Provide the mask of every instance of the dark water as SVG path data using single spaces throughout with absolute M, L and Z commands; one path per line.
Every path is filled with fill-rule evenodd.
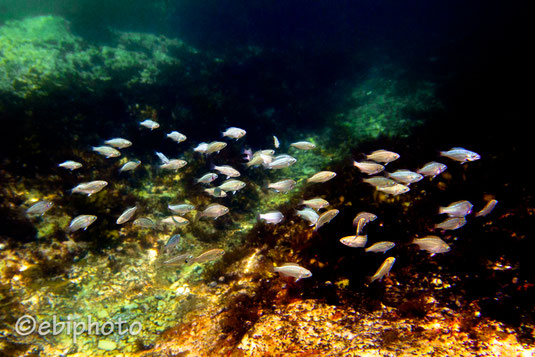
M 305 266 L 312 260 L 324 263 L 321 269 L 314 265 L 313 277 L 290 289 L 295 298 L 316 299 L 339 305 L 357 304 L 373 312 L 379 302 L 389 305 L 418 301 L 432 290 L 431 276 L 455 285 L 432 294 L 441 305 L 460 310 L 476 303 L 483 316 L 511 325 L 521 340 L 533 342 L 533 221 L 534 201 L 530 171 L 532 146 L 529 77 L 531 64 L 528 14 L 522 2 L 476 1 L 423 2 L 375 1 L 167 1 L 88 1 L 0 2 L 0 24 L 4 28 L 36 16 L 51 15 L 68 20 L 68 29 L 42 41 L 34 37 L 27 49 L 24 37 L 11 30 L 2 33 L 0 53 L 4 54 L 0 103 L 0 167 L 2 186 L 0 210 L 0 242 L 5 253 L 23 256 L 40 249 L 37 279 L 54 279 L 68 274 L 73 265 L 90 255 L 107 256 L 113 269 L 119 269 L 129 238 L 120 238 L 115 222 L 117 212 L 139 203 L 145 215 L 164 215 L 168 203 L 187 199 L 201 207 L 211 201 L 191 179 L 208 171 L 211 164 L 228 164 L 241 169 L 247 189 L 222 201 L 234 214 L 233 218 L 194 225 L 184 233 L 194 236 L 189 248 L 225 245 L 225 262 L 208 269 L 197 278 L 202 282 L 228 272 L 232 263 L 253 248 L 264 249 L 267 261 L 293 260 Z M 390 200 L 376 194 L 351 162 L 376 149 L 393 150 L 402 156 L 386 169 L 418 168 L 434 159 L 448 164 L 446 175 L 414 184 L 410 192 Z M 500 202 L 490 217 L 469 219 L 466 227 L 442 235 L 452 246 L 451 252 L 430 258 L 410 243 L 415 235 L 432 234 L 438 207 L 462 199 L 471 201 L 475 212 L 484 206 L 488 194 Z M 397 246 L 385 256 L 396 256 L 393 279 L 403 287 L 390 294 L 381 283 L 367 287 L 365 277 L 372 274 L 384 258 L 340 245 L 336 240 L 354 233 L 350 223 L 356 213 L 367 209 L 379 216 L 378 223 L 367 226 L 369 242 L 392 240 Z M 153 167 L 159 165 L 154 150 L 185 158 L 189 164 L 178 181 L 148 166 L 129 175 L 117 175 L 118 164 L 91 152 L 91 148 L 112 137 L 124 137 L 134 142 L 127 155 Z M 306 167 L 280 173 L 259 169 L 245 173 L 241 150 L 271 148 L 274 133 L 282 142 L 281 152 L 291 152 L 290 142 L 314 138 L 320 153 L 297 157 Z M 341 212 L 335 220 L 310 237 L 306 225 L 290 219 L 301 197 L 325 196 Z M 302 185 L 285 199 L 270 201 L 265 183 L 292 176 L 296 181 L 311 176 L 309 171 L 335 170 L 337 179 L 320 185 Z M 63 228 L 70 218 L 90 211 L 100 218 L 82 234 L 73 235 L 78 248 L 53 262 L 46 255 L 68 240 Z M 248 130 L 244 139 L 230 143 L 219 155 L 206 159 L 191 151 L 200 142 L 221 139 L 221 132 L 232 125 Z M 41 199 L 53 193 L 56 212 L 49 221 L 28 219 L 24 214 L 31 199 Z M 92 199 L 67 193 L 76 183 L 102 178 L 111 182 L 110 189 Z M 439 151 L 460 146 L 481 154 L 481 160 L 463 165 L 438 156 Z M 254 216 L 268 209 L 279 209 L 288 219 L 277 227 L 256 222 Z M 129 231 L 125 234 L 139 239 L 138 253 L 161 246 L 160 240 Z M 68 159 L 84 161 L 84 169 L 71 173 L 56 166 Z M 186 143 L 176 144 L 163 135 L 174 129 L 188 136 Z M 140 128 L 138 122 L 147 118 L 155 119 L 162 127 L 154 131 Z M 344 291 L 318 282 L 349 279 Z M 60 53 L 51 72 L 44 67 L 55 48 Z M 166 44 L 164 38 L 178 38 L 193 49 Z M 121 35 L 141 33 L 161 37 L 140 37 L 121 42 Z M 152 65 L 156 70 L 148 81 L 137 80 Z M 1 296 L 8 305 L 18 298 L 7 291 Z M 162 53 L 179 60 L 179 64 L 160 61 Z M 2 286 L 9 291 L 9 273 L 3 273 Z M 115 57 L 102 54 L 106 46 L 116 49 Z M 241 230 L 243 234 L 228 238 L 230 230 Z M 118 49 L 129 51 L 122 63 Z M 79 60 L 60 62 L 78 54 Z M 375 135 L 373 125 L 383 128 Z M 89 49 L 83 58 L 80 48 Z M 25 49 L 12 58 L 17 48 Z M 6 324 L 14 322 L 3 315 Z M 252 231 L 244 228 L 251 221 Z

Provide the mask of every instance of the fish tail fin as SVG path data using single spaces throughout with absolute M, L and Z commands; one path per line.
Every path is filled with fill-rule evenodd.
M 438 213 L 440 214 L 444 213 L 444 211 L 445 207 L 439 207 Z
M 374 281 L 378 278 L 374 275 L 370 276 L 367 276 L 366 278 L 366 282 L 368 285 L 374 282 Z
M 441 156 L 445 156 L 445 153 L 447 152 L 443 151 L 439 151 L 439 155 Z

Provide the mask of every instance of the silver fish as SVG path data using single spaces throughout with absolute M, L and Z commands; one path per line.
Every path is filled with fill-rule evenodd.
M 144 217 L 142 217 L 135 220 L 134 219 L 133 225 L 142 228 L 155 228 L 156 226 L 156 225 L 150 218 Z
M 488 202 L 487 203 L 483 209 L 475 214 L 475 217 L 478 217 L 485 216 L 492 212 L 492 211 L 498 202 L 497 200 L 493 199 Z
M 44 200 L 38 202 L 34 204 L 26 210 L 26 214 L 29 216 L 41 216 L 45 214 L 53 205 L 53 202 L 52 202 Z
M 254 153 L 253 156 L 264 155 L 269 156 L 273 156 L 275 152 L 274 150 L 270 149 L 266 149 L 262 150 L 259 150 Z M 291 157 L 292 156 L 285 154 L 283 154 L 276 157 L 283 157 L 283 156 L 287 157 Z
M 306 208 L 302 210 L 297 210 L 296 214 L 302 218 L 310 222 L 310 226 L 312 226 L 316 224 L 319 218 L 319 215 L 314 209 L 310 208 Z
M 378 187 L 376 187 L 376 190 L 392 195 L 397 196 L 397 195 L 405 193 L 409 191 L 410 189 L 409 187 L 402 184 L 396 184 L 392 186 Z
M 88 226 L 92 224 L 97 218 L 96 216 L 92 215 L 80 215 L 71 220 L 69 227 L 66 228 L 67 232 L 73 232 L 82 229 L 86 230 Z
M 245 183 L 239 180 L 232 180 L 232 179 L 226 181 L 218 187 L 222 190 L 226 192 L 230 191 L 235 192 L 245 187 L 246 185 Z
M 284 216 L 281 212 L 277 211 L 271 211 L 273 212 L 268 212 L 263 214 L 259 214 L 259 219 L 263 220 L 270 224 L 277 224 L 281 222 L 283 220 Z
M 165 135 L 167 137 L 174 141 L 178 143 L 180 143 L 186 140 L 187 138 L 184 134 L 180 133 L 177 131 L 173 131 Z
M 69 160 L 62 163 L 58 164 L 59 167 L 65 168 L 71 170 L 71 171 L 79 168 L 82 167 L 82 164 L 78 162 L 70 160 Z
M 235 139 L 239 139 L 246 135 L 246 131 L 242 129 L 234 127 L 231 127 L 222 133 L 222 137 L 223 136 Z
M 327 211 L 320 215 L 318 219 L 314 228 L 314 231 L 316 231 L 322 226 L 327 223 L 329 223 L 332 219 L 336 217 L 336 216 L 339 212 L 340 211 L 336 209 L 332 209 Z
M 137 206 L 135 206 L 127 209 L 120 215 L 116 222 L 118 224 L 122 224 L 128 221 L 132 218 L 135 213 L 137 209 Z
M 267 165 L 267 168 L 272 169 L 279 169 L 288 167 L 292 165 L 297 161 L 295 158 L 288 155 L 280 155 L 276 157 Z
M 219 258 L 220 257 L 226 253 L 223 249 L 212 249 L 207 251 L 206 251 L 191 260 L 191 263 L 201 263 Z
M 329 202 L 321 198 L 315 198 L 307 200 L 303 200 L 299 203 L 301 204 L 314 209 L 317 210 L 324 208 L 328 206 L 329 206 Z
M 239 171 L 235 169 L 228 165 L 218 166 L 214 165 L 212 168 L 217 171 L 226 176 L 227 179 L 231 177 L 238 177 L 241 175 Z
M 369 222 L 374 221 L 377 217 L 375 214 L 363 211 L 363 212 L 358 213 L 353 220 L 353 227 L 357 227 L 358 224 L 361 219 L 365 219 L 364 220 L 363 224 L 367 224 Z
M 368 282 L 371 283 L 376 280 L 377 280 L 381 281 L 384 276 L 389 274 L 390 271 L 392 267 L 395 262 L 395 258 L 393 257 L 387 257 L 380 267 L 373 276 L 372 276 L 368 278 Z
M 178 255 L 163 262 L 164 265 L 178 265 L 190 263 L 192 261 L 193 257 L 194 256 L 189 253 L 184 253 Z
M 162 164 L 166 164 L 170 162 L 170 160 L 167 156 L 160 152 L 155 152 L 155 153 L 158 157 L 161 160 Z
M 274 271 L 284 276 L 292 277 L 296 279 L 295 282 L 299 281 L 300 279 L 312 277 L 312 273 L 307 269 L 294 263 L 285 263 L 278 267 L 274 267 Z
M 423 179 L 423 175 L 409 170 L 396 170 L 395 172 L 391 173 L 386 173 L 388 177 L 393 179 L 397 181 L 402 184 L 409 185 L 412 183 L 417 182 Z
M 209 155 L 213 153 L 219 153 L 220 150 L 224 149 L 227 145 L 227 143 L 218 141 L 215 141 L 208 144 L 204 153 L 207 155 Z
M 433 161 L 426 164 L 416 172 L 425 176 L 429 176 L 433 178 L 438 175 L 445 171 L 447 168 L 447 166 L 441 163 L 435 162 Z
M 322 183 L 326 182 L 330 180 L 336 176 L 336 173 L 331 171 L 320 171 L 311 177 L 307 179 L 307 183 Z
M 218 178 L 218 175 L 214 173 L 208 173 L 196 180 L 196 183 L 209 184 L 214 181 Z
M 129 161 L 122 166 L 119 171 L 122 172 L 127 171 L 131 171 L 136 169 L 136 168 L 142 163 L 138 160 L 134 161 Z
M 207 192 L 210 195 L 218 198 L 225 197 L 227 196 L 226 192 L 219 188 L 220 187 L 216 187 L 214 188 L 208 188 L 203 191 Z
M 147 128 L 151 130 L 151 131 L 160 127 L 159 123 L 156 122 L 152 120 L 148 119 L 138 123 L 140 124 L 140 125 Z
M 376 177 L 372 177 L 363 179 L 363 182 L 367 183 L 377 188 L 378 187 L 385 187 L 394 186 L 397 182 L 389 178 L 382 176 L 374 176 Z
M 172 159 L 168 161 L 170 162 L 160 165 L 160 168 L 164 169 L 177 171 L 179 169 L 187 165 L 187 161 L 179 159 Z
M 208 206 L 200 213 L 200 217 L 207 217 L 216 219 L 228 213 L 229 213 L 229 211 L 228 207 L 215 203 L 213 203 Z
M 340 242 L 345 245 L 354 248 L 361 248 L 365 246 L 367 242 L 367 236 L 365 235 L 358 235 L 356 236 L 347 236 L 340 239 Z
M 120 151 L 110 146 L 99 146 L 97 147 L 92 147 L 92 150 L 97 152 L 101 155 L 107 157 L 105 158 L 117 157 L 121 155 Z
M 427 236 L 423 238 L 415 238 L 412 242 L 413 244 L 417 244 L 421 250 L 425 250 L 429 252 L 432 256 L 438 253 L 444 253 L 450 251 L 449 245 L 440 238 L 436 236 Z
M 187 225 L 189 222 L 190 221 L 180 216 L 173 215 L 175 216 L 169 216 L 160 221 L 161 224 L 169 225 L 180 226 Z
M 180 240 L 180 234 L 176 234 L 172 236 L 171 236 L 168 240 L 164 246 L 164 249 L 167 253 L 175 248 L 178 244 Z
M 353 164 L 356 167 L 362 172 L 367 174 L 370 175 L 376 174 L 384 170 L 384 166 L 380 164 L 378 164 L 374 162 L 360 162 L 354 161 Z
M 473 205 L 468 201 L 466 200 L 460 200 L 462 201 L 457 201 L 450 204 L 449 206 L 445 207 L 440 207 L 439 210 L 439 214 L 446 213 L 451 217 L 463 217 L 471 213 Z
M 117 148 L 121 149 L 129 147 L 132 145 L 132 142 L 128 140 L 121 138 L 112 138 L 114 139 L 106 140 L 104 143 L 107 145 Z
M 376 253 L 380 252 L 384 253 L 389 250 L 395 246 L 394 242 L 387 241 L 383 241 L 374 244 L 371 246 L 365 249 L 365 252 L 372 252 Z
M 273 136 L 274 146 L 277 150 L 280 146 L 280 143 L 278 138 L 275 136 Z
M 247 167 L 255 166 L 259 166 L 265 164 L 263 155 L 256 155 L 258 156 L 253 156 L 246 164 Z
M 290 144 L 290 146 L 303 150 L 310 150 L 316 148 L 316 145 L 310 142 L 306 141 L 301 141 L 297 142 Z
M 277 192 L 281 192 L 286 193 L 291 190 L 295 187 L 296 183 L 294 180 L 290 179 L 287 179 L 268 184 L 268 188 L 273 190 Z
M 177 204 L 175 205 L 169 204 L 168 207 L 170 210 L 179 215 L 183 215 L 195 209 L 195 206 L 194 206 L 190 204 L 185 203 L 181 204 Z
M 86 196 L 90 196 L 102 190 L 109 183 L 106 181 L 100 180 L 96 180 L 94 181 L 81 183 L 75 187 L 70 191 L 73 193 L 83 193 L 88 195 Z
M 394 152 L 389 151 L 385 150 L 377 150 L 366 156 L 367 159 L 370 160 L 387 164 L 398 159 L 400 155 Z
M 435 225 L 435 229 L 450 230 L 455 230 L 459 228 L 460 228 L 466 224 L 466 219 L 463 217 L 452 217 L 448 218 L 444 221 Z
M 196 146 L 193 150 L 196 152 L 198 152 L 204 154 L 208 148 L 209 143 L 202 142 Z
M 455 147 L 447 151 L 441 151 L 439 155 L 447 157 L 453 160 L 461 162 L 462 165 L 466 162 L 479 160 L 480 159 L 480 155 L 476 153 L 469 150 L 467 150 L 461 147 Z

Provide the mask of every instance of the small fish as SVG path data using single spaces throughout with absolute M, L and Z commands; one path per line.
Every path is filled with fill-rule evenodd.
M 449 245 L 440 238 L 436 236 L 427 236 L 423 238 L 415 238 L 412 242 L 413 244 L 417 244 L 421 250 L 425 250 L 429 252 L 432 256 L 439 253 L 444 253 L 450 251 Z
M 170 162 L 170 160 L 167 156 L 160 152 L 155 152 L 155 153 L 158 157 L 161 160 L 162 164 L 166 164 Z
M 475 217 L 478 217 L 485 216 L 492 212 L 492 211 L 498 202 L 497 200 L 493 199 L 487 203 L 483 209 L 475 214 Z
M 196 183 L 209 184 L 214 181 L 218 178 L 218 175 L 214 173 L 208 173 L 197 179 L 196 178 Z
M 220 150 L 224 149 L 227 145 L 227 143 L 218 141 L 215 141 L 208 144 L 204 153 L 204 154 L 209 155 L 213 153 L 219 153 Z
M 135 206 L 125 210 L 119 217 L 116 222 L 118 224 L 122 224 L 128 221 L 132 218 L 135 213 L 137 209 L 137 206 Z
M 336 216 L 339 212 L 340 211 L 336 209 L 332 209 L 327 211 L 320 215 L 318 219 L 314 228 L 314 231 L 316 231 L 322 226 L 327 223 L 329 223 L 332 219 L 336 217 Z
M 377 150 L 366 156 L 367 159 L 372 161 L 384 163 L 385 165 L 393 161 L 397 160 L 400 156 L 400 155 L 394 152 L 389 151 L 385 150 Z
M 121 149 L 129 147 L 132 145 L 132 142 L 128 140 L 121 138 L 114 138 L 103 142 L 107 145 L 117 148 Z
M 459 147 L 455 147 L 447 151 L 441 151 L 439 155 L 447 157 L 453 160 L 461 162 L 461 164 L 463 164 L 470 161 L 475 161 L 480 159 L 480 155 L 476 153 L 466 149 Z
M 354 248 L 360 248 L 365 247 L 365 246 L 367 242 L 367 236 L 365 235 L 359 235 L 355 236 L 347 236 L 340 239 L 340 242 L 345 245 Z
M 391 173 L 386 173 L 387 176 L 397 181 L 402 184 L 409 185 L 412 183 L 417 182 L 423 179 L 423 175 L 409 170 L 396 170 L 395 172 Z
M 119 172 L 131 171 L 136 169 L 136 168 L 142 163 L 138 160 L 134 161 L 129 161 L 122 166 L 119 170 Z
M 242 129 L 234 127 L 231 127 L 226 130 L 227 131 L 222 132 L 222 136 L 223 136 L 235 139 L 237 140 L 241 138 L 246 135 L 246 131 Z
M 226 192 L 227 192 L 231 191 L 235 193 L 237 191 L 245 187 L 246 185 L 245 183 L 239 180 L 235 180 L 231 179 L 226 181 L 218 187 L 222 190 Z
M 92 150 L 97 152 L 101 155 L 107 157 L 105 158 L 118 157 L 121 155 L 120 151 L 110 146 L 100 146 L 96 147 L 92 147 Z
M 273 136 L 274 147 L 277 149 L 281 146 L 280 145 L 279 139 L 275 136 Z
M 265 149 L 263 150 L 259 150 L 254 153 L 253 156 L 261 155 L 272 156 L 274 155 L 275 151 L 271 149 Z M 280 157 L 285 156 L 287 157 L 291 157 L 291 156 L 286 154 L 282 154 L 276 157 Z
M 168 240 L 164 246 L 164 250 L 168 253 L 175 248 L 178 244 L 180 240 L 180 234 L 176 234 L 172 236 L 171 236 Z
M 70 160 L 69 160 L 62 163 L 58 164 L 59 167 L 65 168 L 71 170 L 75 170 L 83 166 L 82 165 L 82 164 L 78 162 Z
M 294 180 L 290 179 L 287 179 L 268 184 L 268 188 L 273 190 L 277 192 L 281 192 L 286 193 L 291 190 L 295 187 L 296 183 Z
M 227 197 L 227 193 L 218 187 L 214 187 L 216 188 L 208 188 L 203 191 L 207 192 L 210 195 L 214 197 L 220 198 L 223 197 Z
M 433 161 L 426 164 L 421 168 L 417 170 L 417 173 L 421 174 L 424 176 L 429 176 L 433 178 L 445 171 L 447 168 L 447 166 L 441 163 L 435 162 Z
M 165 135 L 167 137 L 174 141 L 178 143 L 180 143 L 186 140 L 187 138 L 184 134 L 180 133 L 177 131 L 173 131 Z
M 183 215 L 195 209 L 195 206 L 194 206 L 190 204 L 185 203 L 181 204 L 177 204 L 175 205 L 169 204 L 168 207 L 170 210 L 179 215 Z
M 142 217 L 135 220 L 134 219 L 133 225 L 142 228 L 155 228 L 156 226 L 156 225 L 150 218 L 144 217 Z
M 336 173 L 331 171 L 320 171 L 311 177 L 307 179 L 307 183 L 322 183 L 326 182 L 330 180 L 336 176 Z
M 450 204 L 449 206 L 445 207 L 440 207 L 439 210 L 439 214 L 445 213 L 449 215 L 447 216 L 454 217 L 463 217 L 471 213 L 473 205 L 468 201 L 466 200 L 460 200 L 462 201 L 457 201 Z
M 106 186 L 109 185 L 107 181 L 100 180 L 96 180 L 94 181 L 81 183 L 72 189 L 71 190 L 72 193 L 83 193 L 88 195 L 86 196 L 90 196 L 100 191 Z
M 384 166 L 380 164 L 378 164 L 374 162 L 360 162 L 354 161 L 353 164 L 356 167 L 362 172 L 367 174 L 370 175 L 376 174 L 384 170 Z
M 175 216 L 169 216 L 160 221 L 161 224 L 169 225 L 180 226 L 187 225 L 189 222 L 190 221 L 180 216 L 173 215 Z
M 96 216 L 92 215 L 80 215 L 71 220 L 71 221 L 69 225 L 66 230 L 68 232 L 73 232 L 82 229 L 86 230 L 88 226 L 92 224 L 97 218 Z
M 259 214 L 259 219 L 263 220 L 270 224 L 277 224 L 281 222 L 283 220 L 284 216 L 281 212 L 277 211 L 271 211 L 273 212 L 268 212 L 263 214 Z
M 405 193 L 409 191 L 410 189 L 409 187 L 402 184 L 396 184 L 392 186 L 378 187 L 376 187 L 376 190 L 392 195 L 397 196 L 397 195 Z
M 292 277 L 296 279 L 295 282 L 299 281 L 300 279 L 312 277 L 312 273 L 307 269 L 294 263 L 285 263 L 278 267 L 274 267 L 274 271 L 284 276 Z
M 267 168 L 272 169 L 279 169 L 288 167 L 292 165 L 297 161 L 295 158 L 288 155 L 280 155 L 276 157 L 267 165 Z
M 372 177 L 363 179 L 363 182 L 367 183 L 377 188 L 378 187 L 387 187 L 394 186 L 397 182 L 391 179 L 383 176 L 374 176 L 376 177 Z
M 213 165 L 212 169 L 213 169 L 217 171 L 226 176 L 227 179 L 231 177 L 238 177 L 241 175 L 239 171 L 235 169 L 228 165 L 219 166 Z
M 188 253 L 184 253 L 178 255 L 163 262 L 164 265 L 178 265 L 190 263 L 193 257 L 194 256 Z
M 389 250 L 395 246 L 394 242 L 387 241 L 383 241 L 374 244 L 371 246 L 365 249 L 365 252 L 372 252 L 376 253 L 380 252 L 384 253 Z
M 364 220 L 363 224 L 367 224 L 369 222 L 374 221 L 377 217 L 375 214 L 363 211 L 363 212 L 358 213 L 353 220 L 353 227 L 357 227 L 361 219 L 365 219 Z
M 459 228 L 460 228 L 466 224 L 466 219 L 463 217 L 451 217 L 449 218 L 448 218 L 444 221 L 440 223 L 435 225 L 435 229 L 450 230 L 455 230 Z
M 179 159 L 172 159 L 167 163 L 163 163 L 165 164 L 160 165 L 160 168 L 164 169 L 177 171 L 179 169 L 187 165 L 187 161 Z
M 377 280 L 381 281 L 384 276 L 389 274 L 390 271 L 392 267 L 395 262 L 395 258 L 393 257 L 387 257 L 380 267 L 373 276 L 372 276 L 368 278 L 368 282 L 371 283 L 376 280 Z
M 302 200 L 299 204 L 312 208 L 316 210 L 319 210 L 328 206 L 329 206 L 329 202 L 321 198 L 317 197 L 318 198 L 314 198 L 307 200 Z
M 205 154 L 208 148 L 209 143 L 202 142 L 196 146 L 193 150 L 200 153 Z
M 256 156 L 253 156 L 246 164 L 247 167 L 255 166 L 259 166 L 265 164 L 263 156 L 259 155 Z
M 316 145 L 310 142 L 306 141 L 301 141 L 297 142 L 290 144 L 290 146 L 303 150 L 310 150 L 316 148 Z
M 310 222 L 310 226 L 312 226 L 316 224 L 319 218 L 319 214 L 313 209 L 308 207 L 302 210 L 297 210 L 296 214 L 300 217 Z
M 213 249 L 206 251 L 201 254 L 193 259 L 192 258 L 191 263 L 201 263 L 213 260 L 218 258 L 225 254 L 225 251 L 222 249 Z
M 212 218 L 216 219 L 228 213 L 229 213 L 229 208 L 220 204 L 216 203 L 213 203 L 209 205 L 200 213 L 200 218 L 205 217 Z
M 152 120 L 148 119 L 138 123 L 140 124 L 140 125 L 147 128 L 151 130 L 151 131 L 160 127 L 160 124 Z
M 40 201 L 34 204 L 26 210 L 26 214 L 29 216 L 41 216 L 45 214 L 53 205 L 53 202 L 48 201 L 44 200 L 45 201 Z

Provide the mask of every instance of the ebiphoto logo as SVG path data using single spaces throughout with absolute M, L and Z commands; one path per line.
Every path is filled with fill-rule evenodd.
M 22 336 L 26 336 L 35 333 L 41 336 L 53 335 L 55 336 L 65 332 L 68 335 L 72 335 L 73 341 L 76 344 L 77 337 L 85 333 L 89 335 L 101 335 L 106 336 L 115 333 L 122 335 L 128 334 L 131 335 L 138 335 L 142 329 L 141 323 L 136 321 L 130 323 L 121 319 L 120 317 L 116 320 L 108 320 L 103 322 L 93 321 L 92 316 L 85 318 L 73 319 L 72 315 L 68 315 L 67 320 L 62 321 L 54 314 L 51 321 L 39 321 L 30 315 L 24 315 L 17 320 L 15 327 L 16 333 Z

